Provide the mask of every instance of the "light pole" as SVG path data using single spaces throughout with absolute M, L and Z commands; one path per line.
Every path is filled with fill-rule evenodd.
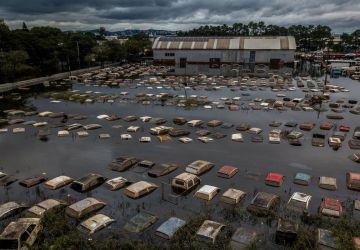
M 327 60 L 325 60 L 325 55 L 323 52 L 323 59 L 325 66 L 325 75 L 324 84 L 323 93 L 325 93 L 325 91 L 327 83 L 327 62 L 329 58 L 329 40 L 327 40 Z
M 66 49 L 66 52 L 67 62 L 69 75 L 71 76 L 71 69 L 69 57 L 68 51 Z M 62 48 L 64 48 L 64 43 L 58 43 L 58 46 Z
M 76 41 L 77 46 L 77 50 L 78 62 L 78 68 L 80 69 L 81 68 L 80 61 L 80 56 L 79 47 L 79 43 L 80 42 Z

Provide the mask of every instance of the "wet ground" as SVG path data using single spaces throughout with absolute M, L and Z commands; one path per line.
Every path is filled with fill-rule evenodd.
M 157 223 L 146 233 L 147 237 L 156 237 L 153 233 L 158 226 L 172 215 L 186 219 L 206 209 L 211 210 L 213 220 L 223 221 L 222 206 L 219 195 L 209 202 L 200 201 L 191 194 L 168 201 L 169 186 L 165 185 L 162 191 L 161 183 L 169 183 L 172 177 L 182 172 L 189 163 L 199 159 L 211 161 L 216 165 L 212 170 L 201 176 L 201 186 L 207 184 L 221 188 L 220 194 L 231 187 L 246 191 L 248 196 L 240 203 L 243 212 L 257 191 L 263 191 L 280 195 L 282 204 L 286 203 L 292 192 L 298 191 L 312 195 L 310 206 L 310 213 L 316 213 L 321 201 L 324 196 L 336 197 L 348 204 L 350 200 L 358 198 L 358 192 L 346 189 L 346 172 L 358 172 L 359 165 L 347 158 L 357 151 L 349 149 L 347 142 L 351 137 L 353 130 L 348 135 L 341 148 L 336 152 L 327 145 L 323 148 L 311 146 L 312 133 L 318 130 L 320 123 L 330 121 L 325 116 L 332 111 L 323 113 L 299 111 L 255 110 L 230 111 L 226 109 L 215 109 L 207 110 L 201 107 L 189 109 L 174 106 L 144 105 L 131 101 L 124 102 L 83 104 L 67 101 L 52 103 L 40 94 L 28 98 L 26 104 L 34 107 L 39 111 L 74 113 L 89 116 L 85 121 L 69 121 L 69 123 L 79 122 L 84 124 L 97 123 L 103 125 L 101 129 L 89 131 L 89 137 L 79 138 L 75 136 L 60 138 L 56 135 L 59 128 L 51 128 L 52 134 L 46 142 L 37 139 L 36 134 L 37 128 L 20 124 L 7 127 L 26 127 L 26 132 L 22 134 L 0 133 L 0 171 L 14 175 L 19 179 L 43 173 L 49 178 L 64 174 L 77 179 L 91 172 L 98 173 L 109 178 L 121 176 L 137 180 L 146 180 L 157 184 L 160 187 L 149 195 L 137 200 L 133 200 L 125 196 L 122 190 L 112 192 L 101 186 L 88 193 L 80 194 L 67 187 L 56 191 L 51 191 L 39 186 L 28 189 L 15 183 L 6 188 L 0 188 L 0 203 L 11 201 L 25 202 L 32 204 L 48 198 L 57 198 L 78 200 L 90 196 L 106 201 L 107 205 L 101 212 L 115 218 L 117 222 L 110 227 L 121 230 L 126 221 L 140 210 L 145 210 L 159 217 Z M 229 129 L 219 128 L 205 128 L 211 131 L 227 134 L 225 138 L 206 144 L 196 140 L 195 128 L 174 125 L 171 120 L 176 116 L 183 116 L 189 119 L 200 119 L 206 121 L 216 119 L 236 125 L 244 122 L 263 129 L 264 143 L 251 143 L 249 134 L 242 132 L 245 137 L 244 143 L 233 142 L 230 138 L 232 133 L 237 133 L 234 127 Z M 138 139 L 144 135 L 148 135 L 148 129 L 154 125 L 138 121 L 129 123 L 122 120 L 110 121 L 95 119 L 99 114 L 116 114 L 122 117 L 129 115 L 160 117 L 168 120 L 167 126 L 183 127 L 191 131 L 190 137 L 194 139 L 193 143 L 183 144 L 175 139 L 162 143 L 153 135 L 151 143 L 139 143 Z M 113 159 L 125 155 L 135 156 L 140 159 L 152 160 L 158 164 L 169 162 L 177 163 L 180 167 L 170 175 L 151 179 L 143 169 L 136 168 L 120 173 L 109 170 L 106 165 Z M 269 144 L 267 138 L 268 133 L 272 128 L 267 125 L 273 120 L 283 122 L 294 121 L 298 123 L 313 122 L 317 125 L 312 132 L 304 132 L 303 145 L 299 147 L 289 145 L 285 139 L 279 144 Z M 238 87 L 233 91 L 226 87 L 215 91 L 187 89 L 187 94 L 206 95 L 210 101 L 217 101 L 222 97 L 234 97 L 246 92 L 251 96 L 242 96 L 241 102 L 245 103 L 254 98 L 278 98 L 276 94 L 283 93 L 292 98 L 305 96 L 301 90 L 282 92 L 273 92 L 268 89 L 261 91 L 240 91 Z M 89 86 L 77 83 L 71 89 L 84 92 L 89 90 L 115 94 L 128 90 L 130 97 L 139 92 L 151 93 L 170 92 L 180 95 L 184 94 L 184 90 L 149 89 L 144 86 L 133 88 L 124 87 L 116 88 Z M 360 92 L 360 83 L 346 78 L 330 79 L 331 83 L 345 87 L 351 91 L 331 94 L 331 101 L 353 99 L 358 100 Z M 272 187 L 264 185 L 264 178 L 269 171 L 282 173 L 286 176 L 284 184 L 280 187 Z M 338 191 L 327 191 L 318 187 L 318 176 L 328 176 L 337 178 Z M 239 173 L 230 179 L 224 179 L 216 176 L 216 172 L 222 165 L 232 165 L 239 168 Z M 271 234 L 275 230 L 264 223 L 262 219 L 255 221 L 250 218 L 229 223 L 235 228 L 241 224 L 253 224 Z M 298 171 L 313 175 L 311 186 L 302 186 L 293 184 L 293 177 Z M 342 114 L 346 119 L 339 121 L 335 121 L 338 125 L 343 124 L 353 128 L 360 125 L 360 117 L 347 112 Z M 126 133 L 126 128 L 132 125 L 142 126 L 142 130 L 133 134 L 133 140 L 125 141 L 120 139 L 120 134 Z M 47 121 L 52 124 L 60 122 L 61 118 L 55 119 L 36 117 L 25 117 L 26 120 Z M 98 139 L 99 133 L 109 133 L 112 137 L 108 139 Z M 111 127 L 120 123 L 124 128 L 116 129 Z M 321 131 L 328 136 L 332 131 Z M 279 215 L 284 213 L 280 207 Z

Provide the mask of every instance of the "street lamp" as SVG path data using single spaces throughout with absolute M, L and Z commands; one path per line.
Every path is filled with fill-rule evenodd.
M 69 75 L 71 76 L 71 69 L 69 57 L 68 51 L 66 49 L 67 62 Z M 62 48 L 64 48 L 64 43 L 58 43 L 58 46 Z

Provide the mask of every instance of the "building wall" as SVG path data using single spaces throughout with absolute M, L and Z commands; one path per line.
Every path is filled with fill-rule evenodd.
M 250 59 L 250 50 L 170 50 L 167 49 L 163 50 L 154 50 L 154 57 L 155 63 L 163 64 L 175 66 L 175 74 L 197 74 L 201 73 L 205 74 L 214 75 L 220 74 L 220 69 L 209 68 L 210 58 L 220 58 L 220 64 L 240 64 L 249 63 Z M 284 63 L 293 63 L 295 51 L 293 50 L 255 50 L 255 64 L 269 64 L 271 59 L 280 59 Z M 180 68 L 180 58 L 187 58 L 187 68 Z M 174 54 L 174 56 L 166 56 L 165 54 L 169 55 Z

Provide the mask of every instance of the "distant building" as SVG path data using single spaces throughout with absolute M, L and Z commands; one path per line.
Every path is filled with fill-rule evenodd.
M 176 74 L 184 74 L 191 75 L 196 74 L 219 75 L 221 72 L 221 67 L 228 65 L 246 65 L 265 64 L 277 68 L 283 65 L 293 65 L 296 46 L 295 38 L 291 36 L 267 37 L 259 37 L 160 37 L 156 38 L 153 44 L 154 63 L 158 65 L 164 65 L 173 66 Z

